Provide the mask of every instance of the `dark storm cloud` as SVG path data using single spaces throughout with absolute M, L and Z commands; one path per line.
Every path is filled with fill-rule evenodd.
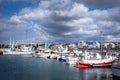
M 119 6 L 120 4 L 120 0 L 73 0 L 75 1 L 83 4 L 90 7 L 90 6 L 93 7 L 101 7 L 110 6 L 108 7 Z
M 44 21 L 46 22 L 41 24 L 45 27 L 45 31 L 48 33 L 57 37 L 60 36 L 58 37 L 62 36 L 62 34 L 60 34 L 68 31 L 72 31 L 72 29 L 71 28 L 67 28 L 69 27 L 63 24 L 58 20 L 56 21 L 52 20 L 50 21 Z
M 113 21 L 117 21 L 120 22 L 120 14 L 119 16 L 120 12 L 120 5 L 119 7 L 113 10 L 112 12 L 112 10 L 108 11 L 112 13 L 110 16 L 110 17 Z

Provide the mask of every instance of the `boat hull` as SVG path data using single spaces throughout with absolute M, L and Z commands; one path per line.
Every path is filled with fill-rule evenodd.
M 93 68 L 97 67 L 95 68 L 101 67 L 105 67 L 103 68 L 107 67 L 111 67 L 113 63 L 113 61 L 111 61 L 109 62 L 96 63 L 91 63 L 93 64 L 87 63 L 79 63 L 75 65 L 75 67 L 80 68 Z
M 38 53 L 37 56 L 38 57 L 48 58 L 50 55 L 49 53 Z

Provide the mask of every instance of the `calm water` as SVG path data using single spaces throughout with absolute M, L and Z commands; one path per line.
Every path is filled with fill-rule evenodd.
M 102 68 L 86 69 L 83 70 L 76 68 L 73 67 L 60 62 L 55 60 L 51 60 L 42 58 L 36 58 L 26 55 L 2 55 L 4 56 L 0 56 L 0 80 L 119 80 L 116 78 L 112 78 L 111 73 L 111 69 L 109 68 Z

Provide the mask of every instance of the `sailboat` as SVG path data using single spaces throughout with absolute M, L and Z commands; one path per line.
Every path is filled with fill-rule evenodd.
M 12 41 L 10 37 L 9 47 L 8 48 L 4 48 L 3 53 L 4 54 L 12 54 L 12 51 L 14 47 L 14 38 Z

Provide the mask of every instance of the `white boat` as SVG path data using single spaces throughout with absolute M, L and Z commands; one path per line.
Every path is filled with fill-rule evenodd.
M 19 54 L 33 54 L 35 52 L 33 51 L 26 52 L 16 51 L 12 51 L 8 52 L 3 52 L 4 55 L 8 55 L 8 54 L 12 55 Z
M 80 58 L 80 54 L 83 52 L 81 51 L 75 50 L 74 53 L 69 53 L 66 57 L 66 63 L 70 65 L 74 65 L 78 63 L 81 57 Z
M 57 59 L 60 61 L 66 62 L 66 54 L 69 53 L 68 48 L 69 47 L 63 48 L 62 52 L 61 50 L 59 55 L 58 53 Z
M 79 59 L 78 57 L 73 56 L 69 57 L 71 56 L 67 57 L 66 58 L 66 63 L 70 65 L 74 65 L 78 63 Z
M 66 60 L 66 53 L 61 53 L 60 55 L 59 53 L 58 60 L 61 61 L 65 62 Z
M 36 53 L 37 57 L 49 58 L 48 57 L 50 56 L 51 52 L 50 50 L 46 50 L 41 52 Z
M 58 56 L 61 56 L 59 57 L 59 61 L 62 61 L 67 63 L 65 64 L 74 65 L 77 63 L 78 63 L 79 59 L 79 57 L 77 57 L 72 53 L 63 53 L 65 54 L 61 53 L 62 54 Z
M 5 52 L 11 52 L 11 48 L 6 48 L 2 51 Z
M 115 76 L 120 77 L 120 56 L 119 56 L 117 61 L 116 62 L 112 64 L 112 72 L 113 76 Z
M 80 58 L 76 57 L 74 53 L 68 53 L 66 56 L 66 63 L 70 65 L 76 65 L 74 64 L 78 63 L 79 59 Z
M 14 48 L 14 40 L 12 41 L 10 37 L 9 47 L 8 48 L 4 48 L 3 51 L 4 54 L 10 54 L 11 52 Z
M 58 53 L 59 54 L 60 53 L 56 50 L 51 50 L 51 53 L 49 57 L 51 59 L 58 59 L 59 57 Z
M 54 59 L 57 58 L 57 54 L 50 54 L 50 57 L 49 55 L 50 59 Z
M 104 55 L 104 58 L 100 53 L 96 53 L 92 55 L 90 55 L 87 53 L 83 53 L 84 55 L 82 59 L 83 60 L 80 60 L 78 64 L 77 63 L 75 67 L 80 68 L 84 68 L 97 67 L 105 67 L 112 66 L 113 62 L 114 62 L 115 58 L 110 55 Z
M 23 45 L 21 48 L 21 52 L 28 52 L 32 50 L 32 47 L 30 46 Z
M 37 57 L 41 57 L 46 58 L 50 56 L 50 53 L 39 53 L 38 52 Z

